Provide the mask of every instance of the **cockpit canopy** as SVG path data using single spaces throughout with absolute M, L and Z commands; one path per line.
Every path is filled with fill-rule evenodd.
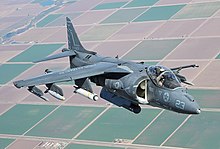
M 147 70 L 147 72 L 151 80 L 158 86 L 163 88 L 174 89 L 178 87 L 181 87 L 181 85 L 179 81 L 176 76 L 170 69 L 163 66 L 157 65 L 153 65 L 155 66 L 149 66 Z

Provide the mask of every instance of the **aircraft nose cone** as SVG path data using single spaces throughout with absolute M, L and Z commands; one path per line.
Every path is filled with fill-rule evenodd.
M 201 110 L 199 106 L 196 101 L 194 101 L 191 106 L 191 114 L 200 114 L 201 112 Z
M 191 115 L 192 114 L 200 114 L 201 112 L 201 110 L 198 104 L 195 102 L 192 107 Z
M 200 114 L 201 112 L 200 108 L 199 110 L 198 108 L 196 111 L 197 114 Z
M 201 111 L 200 107 L 196 101 L 193 97 L 194 96 L 192 96 L 188 94 L 183 95 L 185 96 L 185 101 L 189 101 L 186 103 L 188 104 L 188 108 L 185 110 L 187 110 L 189 114 L 200 114 L 201 112 Z
M 200 108 L 196 108 L 196 107 L 188 111 L 189 114 L 200 114 L 201 113 L 201 109 Z

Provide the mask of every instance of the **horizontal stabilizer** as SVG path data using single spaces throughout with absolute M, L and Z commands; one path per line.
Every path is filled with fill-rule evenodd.
M 50 56 L 44 58 L 33 62 L 36 63 L 46 61 L 56 59 L 65 57 L 77 55 L 76 54 L 74 51 L 64 51 L 64 52 Z

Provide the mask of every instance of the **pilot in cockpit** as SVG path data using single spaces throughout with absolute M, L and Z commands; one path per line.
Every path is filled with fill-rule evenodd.
M 169 69 L 165 68 L 167 67 L 157 66 L 150 66 L 147 71 L 149 76 L 155 84 L 161 87 L 169 88 L 170 89 L 174 89 L 181 86 L 181 85 L 179 81 L 176 77 L 174 73 Z
M 165 70 L 164 69 L 160 67 L 156 67 L 156 81 L 159 86 L 163 86 L 164 80 L 165 80 L 164 76 Z

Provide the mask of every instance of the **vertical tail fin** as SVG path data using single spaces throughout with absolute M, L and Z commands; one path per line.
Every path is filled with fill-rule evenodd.
M 91 51 L 87 51 L 82 45 L 75 30 L 71 21 L 67 16 L 66 18 L 67 28 L 68 44 L 68 48 L 71 50 L 75 50 L 81 52 L 92 54 L 96 54 L 96 53 Z
M 71 21 L 67 16 L 66 18 L 67 28 L 68 44 L 68 49 L 81 52 L 91 54 L 96 54 L 96 52 L 86 50 L 82 45 L 79 39 L 75 30 Z M 93 93 L 91 85 L 89 79 L 77 79 L 79 80 L 75 80 L 75 84 L 79 87 L 84 89 Z M 70 68 L 74 68 L 78 66 L 75 66 L 72 60 L 73 60 L 74 56 L 70 56 L 69 59 L 70 57 Z
M 83 51 L 82 52 L 86 49 L 82 46 L 82 45 L 79 39 L 75 30 L 71 21 L 68 17 L 66 17 L 67 28 L 68 44 L 68 48 L 71 50 Z

